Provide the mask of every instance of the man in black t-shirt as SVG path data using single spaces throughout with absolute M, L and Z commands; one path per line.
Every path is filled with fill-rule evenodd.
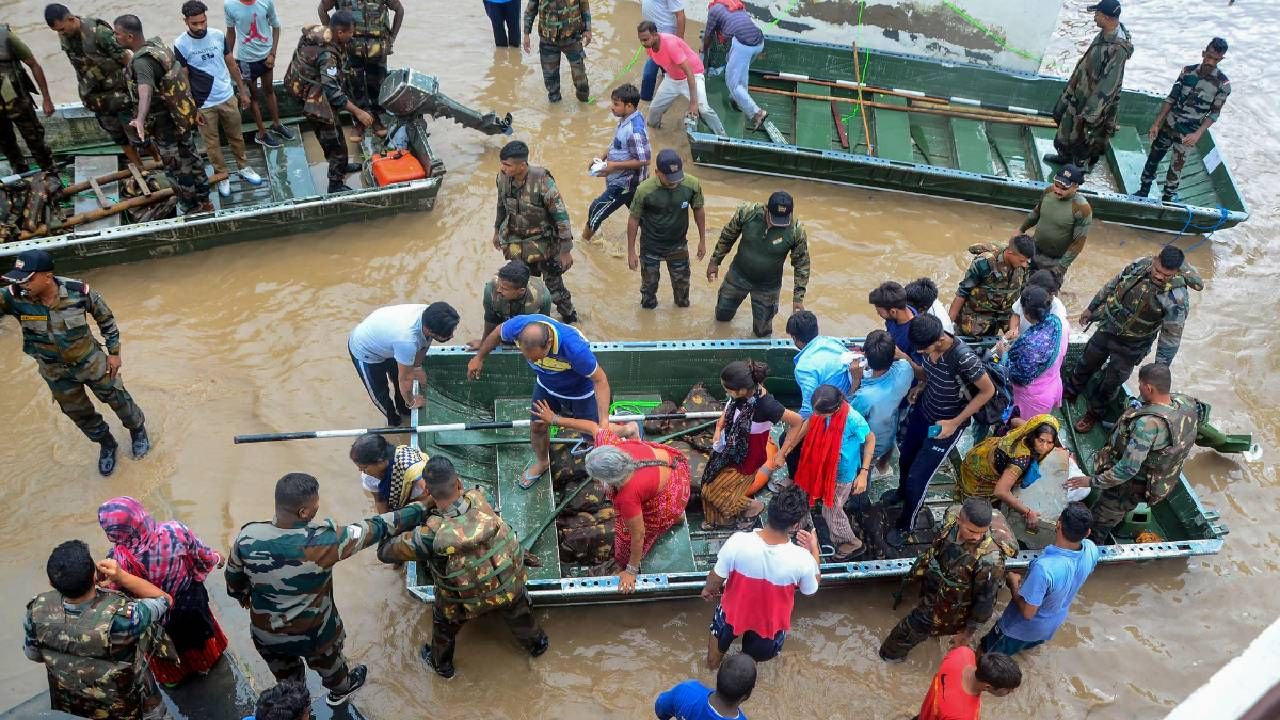
M 924 383 L 917 385 L 907 397 L 912 403 L 899 450 L 900 481 L 897 493 L 904 506 L 895 526 L 886 536 L 886 542 L 900 548 L 913 527 L 930 480 L 966 428 L 970 418 L 995 395 L 995 387 L 978 356 L 965 342 L 942 330 L 941 321 L 930 315 L 918 315 L 909 322 L 909 338 L 913 347 L 923 356 Z M 930 430 L 935 426 L 937 431 L 931 437 Z

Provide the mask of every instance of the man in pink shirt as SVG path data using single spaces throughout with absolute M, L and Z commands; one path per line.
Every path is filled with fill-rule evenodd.
M 799 529 L 809 514 L 809 503 L 804 490 L 792 486 L 775 495 L 768 505 L 766 526 L 761 530 L 734 533 L 719 550 L 716 564 L 707 577 L 702 596 L 708 602 L 724 592 L 712 621 L 707 658 L 708 669 L 716 669 L 736 638 L 741 636 L 743 652 L 760 662 L 776 657 L 780 652 L 790 627 L 795 591 L 809 596 L 817 591 L 820 580 L 818 540 L 814 532 Z
M 705 68 L 699 55 L 683 39 L 673 34 L 659 33 L 654 22 L 646 20 L 638 24 L 638 38 L 650 59 L 661 67 L 665 74 L 653 97 L 646 122 L 652 128 L 659 128 L 662 116 L 679 96 L 689 100 L 688 116 L 695 119 L 701 116 L 716 135 L 725 135 L 726 131 L 717 113 L 707 101 L 705 85 Z

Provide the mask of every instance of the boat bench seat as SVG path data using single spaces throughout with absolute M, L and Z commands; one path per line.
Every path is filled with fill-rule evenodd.
M 1132 194 L 1136 192 L 1140 184 L 1141 173 L 1145 165 L 1148 154 L 1142 143 L 1138 132 L 1133 126 L 1120 126 L 1108 145 L 1107 154 L 1120 191 L 1126 194 Z
M 981 121 L 957 118 L 951 118 L 950 123 L 955 152 L 957 169 L 978 174 L 992 174 L 993 166 L 990 144 L 985 123 Z
M 875 140 L 874 147 L 876 156 L 896 161 L 915 162 L 910 130 L 911 126 L 909 114 L 904 112 L 877 109 L 873 114 Z M 906 109 L 908 105 L 907 99 L 895 96 L 877 97 L 876 101 L 885 104 L 900 106 Z
M 316 196 L 321 194 L 315 182 L 303 142 L 300 128 L 294 125 L 294 139 L 281 142 L 282 146 L 278 148 L 263 148 L 272 198 L 275 202 Z
M 501 514 L 522 541 L 549 517 L 555 506 L 549 477 L 545 476 L 529 490 L 520 489 L 518 482 L 526 463 L 532 458 L 530 446 L 526 443 L 496 445 L 497 493 Z M 560 579 L 560 568 L 557 533 L 554 527 L 549 527 L 529 550 L 541 560 L 541 567 L 528 567 L 528 575 L 531 580 Z M 495 399 L 494 404 L 494 420 L 528 419 L 531 401 L 526 397 L 515 399 Z
M 796 98 L 795 142 L 796 146 L 826 150 L 831 149 L 834 124 L 830 108 L 830 101 Z M 830 90 L 828 86 L 805 83 L 797 83 L 797 92 L 815 95 L 830 96 Z

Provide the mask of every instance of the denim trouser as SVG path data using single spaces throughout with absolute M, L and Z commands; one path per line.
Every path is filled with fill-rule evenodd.
M 763 42 L 755 46 L 745 45 L 735 38 L 732 38 L 726 66 L 725 80 L 730 92 L 731 96 L 745 115 L 749 118 L 753 117 L 760 109 L 750 96 L 748 92 L 749 70 L 752 59 L 765 49 Z
M 657 84 L 660 68 L 652 59 L 648 59 L 644 65 L 640 90 L 642 101 L 648 102 L 652 101 L 655 89 Z

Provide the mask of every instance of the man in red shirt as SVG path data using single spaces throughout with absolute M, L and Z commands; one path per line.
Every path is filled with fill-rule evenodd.
M 953 649 L 946 655 L 914 720 L 979 720 L 981 707 L 981 694 L 986 691 L 997 697 L 1006 696 L 1021 684 L 1021 672 L 1017 664 L 1007 655 L 992 652 L 977 657 L 973 649 L 966 645 Z
M 701 117 L 716 135 L 725 135 L 726 131 L 720 118 L 708 101 L 705 83 L 705 67 L 699 54 L 678 36 L 659 32 L 653 22 L 646 20 L 638 24 L 637 37 L 650 59 L 664 70 L 665 76 L 654 94 L 646 121 L 650 128 L 660 128 L 662 117 L 678 96 L 689 100 L 687 116 L 695 120 Z

